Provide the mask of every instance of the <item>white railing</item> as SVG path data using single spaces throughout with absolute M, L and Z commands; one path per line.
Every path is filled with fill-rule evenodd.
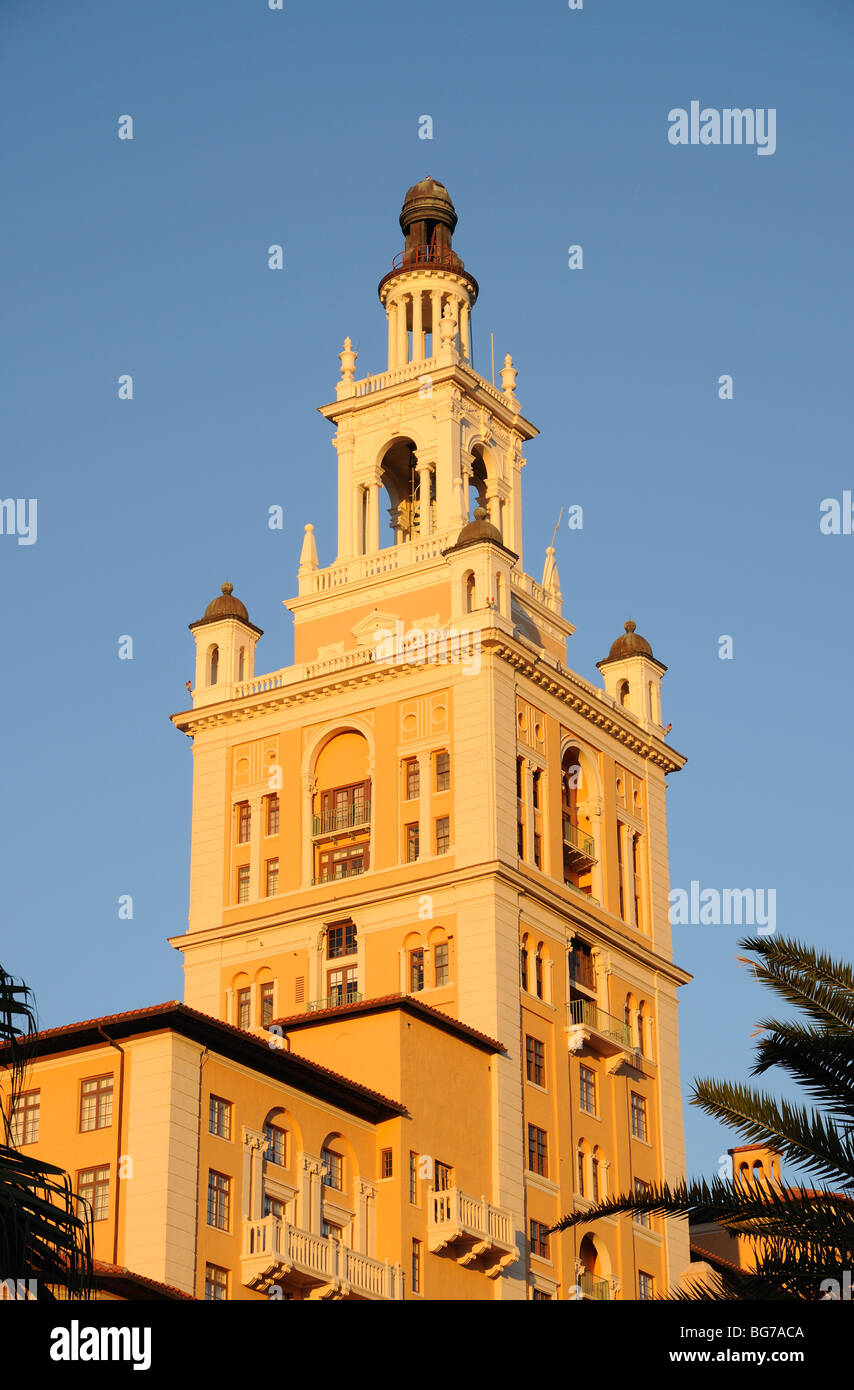
M 354 395 L 361 396 L 373 393 L 398 384 L 421 377 L 436 369 L 436 358 L 432 357 L 421 361 L 414 361 L 402 366 L 391 369 L 385 372 L 369 376 L 354 382 Z
M 393 1299 L 403 1298 L 401 1268 L 349 1248 L 339 1241 L 307 1232 L 272 1215 L 261 1220 L 244 1223 L 243 1261 L 258 1261 L 273 1266 L 280 1264 L 297 1269 L 301 1274 L 316 1278 L 319 1283 L 346 1284 L 355 1291 L 371 1297 Z M 252 1271 L 243 1271 L 251 1279 Z
M 489 1204 L 484 1197 L 479 1200 L 454 1187 L 443 1191 L 430 1191 L 429 1197 L 431 1224 L 437 1228 L 447 1225 L 459 1228 L 463 1233 L 479 1240 L 488 1239 L 491 1243 L 508 1249 L 513 1247 L 512 1232 L 512 1219 L 510 1213 Z

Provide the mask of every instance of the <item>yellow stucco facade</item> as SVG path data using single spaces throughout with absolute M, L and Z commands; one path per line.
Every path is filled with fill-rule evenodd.
M 661 712 L 662 665 L 630 623 L 601 665 L 604 689 L 571 672 L 555 551 L 548 546 L 540 580 L 525 571 L 522 556 L 522 451 L 538 432 L 522 413 L 509 354 L 496 387 L 471 366 L 471 318 L 478 286 L 451 245 L 456 215 L 443 187 L 429 178 L 408 191 L 401 219 L 406 247 L 378 291 L 388 322 L 388 369 L 358 380 L 348 338 L 333 402 L 322 406 L 337 454 L 337 558 L 320 567 L 313 524 L 307 526 L 299 565 L 293 666 L 257 675 L 259 630 L 228 584 L 192 628 L 197 654 L 192 705 L 172 718 L 194 746 L 189 931 L 172 942 L 184 954 L 186 1006 L 221 1032 L 222 1053 L 184 1020 L 127 1038 L 125 1129 L 103 1164 L 130 1153 L 135 1173 L 125 1215 L 97 1224 L 101 1257 L 202 1298 L 208 1264 L 225 1273 L 225 1296 L 235 1298 L 336 1296 L 475 1300 L 649 1297 L 676 1283 L 689 1261 L 687 1232 L 677 1224 L 612 1219 L 546 1239 L 543 1232 L 562 1215 L 607 1193 L 684 1175 L 676 990 L 688 977 L 672 961 L 664 779 L 685 762 L 667 743 Z M 85 1069 L 108 1064 L 106 1039 L 94 1051 L 39 1058 L 37 1079 L 47 1092 L 60 1078 L 70 1111 L 44 1129 L 44 1151 L 74 1169 L 95 1142 L 73 1126 Z M 230 1180 L 229 1230 L 206 1220 L 210 1171 Z M 230 1140 L 208 1131 L 211 1094 L 232 1107 Z M 280 1113 L 289 1164 L 273 1163 L 263 1127 Z M 317 1095 L 326 1068 L 379 1096 L 366 1108 L 344 1081 Z M 344 1187 L 330 1187 L 328 1150 Z

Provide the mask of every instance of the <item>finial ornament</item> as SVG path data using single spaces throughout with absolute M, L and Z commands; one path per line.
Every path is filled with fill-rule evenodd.
M 338 354 L 341 365 L 341 375 L 343 380 L 351 382 L 354 378 L 354 372 L 356 360 L 358 356 L 357 352 L 353 350 L 350 336 L 345 339 L 343 350 Z
M 486 508 L 479 504 L 474 510 L 474 519 L 478 521 L 483 521 L 488 520 L 488 512 Z
M 221 586 L 221 592 L 225 595 L 230 595 L 233 591 L 233 584 L 229 581 L 224 581 Z
M 501 377 L 502 387 L 504 394 L 510 397 L 514 396 L 517 376 L 517 372 L 513 365 L 511 353 L 507 353 L 504 360 L 504 365 L 500 373 Z
M 631 620 L 627 620 L 624 625 L 624 630 L 628 633 L 633 633 L 636 629 L 636 623 Z

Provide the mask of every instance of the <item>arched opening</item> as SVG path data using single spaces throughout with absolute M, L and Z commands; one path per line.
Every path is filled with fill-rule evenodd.
M 584 786 L 580 748 L 570 745 L 563 754 L 561 768 L 562 832 L 563 840 L 563 875 L 565 885 L 592 897 L 592 871 L 596 861 L 595 848 L 589 813 L 581 808 L 579 792 Z M 582 797 L 588 796 L 585 789 Z
M 244 647 L 240 647 L 238 657 L 238 673 L 237 677 L 238 681 L 243 681 L 245 678 L 245 666 L 246 650 Z
M 481 507 L 488 511 L 487 500 L 487 466 L 483 455 L 482 446 L 476 445 L 472 452 L 471 473 L 469 479 L 469 495 L 468 499 L 469 507 L 468 516 L 472 518 L 477 507 Z M 490 521 L 496 525 L 491 516 Z
M 315 855 L 315 881 L 324 882 L 351 877 L 366 872 L 370 861 L 371 785 L 368 773 L 369 748 L 366 738 L 357 730 L 346 730 L 336 734 L 327 741 L 317 756 L 314 769 L 316 788 L 312 804 L 313 819 L 312 830 Z
M 528 946 L 529 938 L 527 932 L 522 937 L 520 949 L 520 962 L 521 984 L 523 991 L 530 992 L 529 987 L 529 953 Z
M 464 609 L 467 614 L 474 613 L 476 606 L 476 587 L 474 573 L 470 571 L 465 575 L 464 582 L 464 594 L 465 596 Z
M 626 679 L 619 682 L 617 690 L 617 698 L 620 706 L 627 706 L 629 698 L 629 683 Z
M 216 685 L 218 681 L 219 661 L 219 649 L 217 645 L 213 645 L 209 650 L 208 659 L 208 685 L 212 686 Z
M 646 1050 L 646 1037 L 647 1029 L 646 1006 L 644 1001 L 641 1001 L 638 1007 L 636 1026 L 636 1040 L 637 1049 L 645 1056 L 649 1055 Z
M 578 1142 L 576 1153 L 576 1166 L 575 1189 L 578 1194 L 583 1197 L 589 1196 L 587 1178 L 587 1143 L 583 1139 Z
M 421 531 L 421 502 L 432 507 L 434 500 L 434 487 L 433 470 L 428 473 L 430 497 L 421 498 L 421 476 L 418 471 L 415 444 L 411 438 L 406 437 L 394 441 L 385 452 L 381 466 L 381 483 L 387 496 L 388 506 L 386 514 L 388 523 L 385 530 L 380 517 L 380 548 L 407 543 L 417 537 Z

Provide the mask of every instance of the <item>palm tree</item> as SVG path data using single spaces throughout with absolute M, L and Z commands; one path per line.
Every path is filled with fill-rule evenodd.
M 566 1215 L 552 1230 L 559 1231 L 609 1215 L 634 1211 L 718 1223 L 725 1231 L 755 1239 L 754 1272 L 720 1274 L 719 1292 L 695 1285 L 690 1291 L 671 1289 L 669 1299 L 821 1300 L 821 1282 L 854 1265 L 854 969 L 792 939 L 751 937 L 738 944 L 759 959 L 738 958 L 753 968 L 756 978 L 803 1015 L 801 1020 L 764 1019 L 751 1074 L 758 1077 L 777 1065 L 785 1069 L 816 1104 L 815 1110 L 792 1104 L 742 1084 L 703 1079 L 694 1083 L 691 1102 L 737 1131 L 747 1142 L 769 1146 L 831 1188 L 793 1188 L 771 1183 L 747 1184 L 737 1178 L 653 1185 L 648 1191 L 606 1199 L 588 1212 Z
M 22 1154 L 15 1143 L 13 1117 L 24 1085 L 31 1041 L 36 1025 L 31 991 L 0 968 L 0 1081 L 5 1073 L 7 1084 L 0 1091 L 0 1281 L 25 1281 L 24 1288 L 29 1291 L 34 1280 L 36 1300 L 90 1298 L 92 1287 L 91 1208 L 73 1193 L 70 1177 L 63 1169 Z

